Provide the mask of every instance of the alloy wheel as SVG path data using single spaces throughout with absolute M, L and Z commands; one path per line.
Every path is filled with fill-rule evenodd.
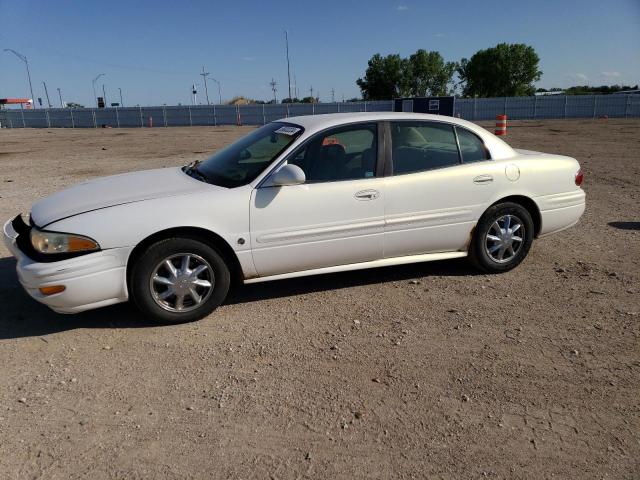
M 198 255 L 187 253 L 179 253 L 166 258 L 155 267 L 150 278 L 150 291 L 155 302 L 163 309 L 172 312 L 187 312 L 195 309 L 207 301 L 213 291 L 215 281 L 212 267 L 206 260 Z
M 523 240 L 525 237 L 525 231 L 523 223 L 521 219 L 514 215 L 503 215 L 496 220 L 488 230 L 485 240 L 485 248 L 488 255 L 492 260 L 498 263 L 506 263 L 512 260 L 517 254 L 523 245 Z

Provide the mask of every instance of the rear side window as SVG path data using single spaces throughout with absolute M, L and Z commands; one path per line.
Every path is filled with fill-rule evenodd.
M 458 137 L 462 159 L 464 163 L 468 163 L 489 160 L 490 156 L 488 150 L 481 139 L 475 134 L 464 128 L 456 127 L 456 130 Z
M 393 174 L 398 175 L 447 167 L 461 164 L 455 135 L 452 125 L 435 122 L 391 122 L 392 150 Z

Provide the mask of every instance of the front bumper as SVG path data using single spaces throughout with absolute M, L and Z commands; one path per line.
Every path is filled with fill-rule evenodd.
M 55 262 L 45 263 L 36 262 L 22 252 L 16 243 L 17 235 L 11 221 L 4 224 L 3 233 L 4 243 L 17 260 L 16 268 L 19 282 L 31 297 L 60 313 L 75 313 L 125 301 L 128 299 L 126 276 L 126 264 L 133 247 L 115 248 Z M 54 285 L 65 285 L 65 291 L 46 296 L 39 292 L 39 288 Z

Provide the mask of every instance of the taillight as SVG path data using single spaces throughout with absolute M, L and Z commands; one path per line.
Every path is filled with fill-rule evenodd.
M 576 174 L 575 177 L 575 182 L 576 186 L 581 186 L 583 182 L 584 177 L 583 173 L 581 169 L 579 169 Z

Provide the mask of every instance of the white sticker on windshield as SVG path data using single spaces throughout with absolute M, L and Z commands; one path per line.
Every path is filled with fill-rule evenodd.
M 291 136 L 294 135 L 300 131 L 301 129 L 296 127 L 288 126 L 283 126 L 274 132 L 277 134 L 282 134 Z

